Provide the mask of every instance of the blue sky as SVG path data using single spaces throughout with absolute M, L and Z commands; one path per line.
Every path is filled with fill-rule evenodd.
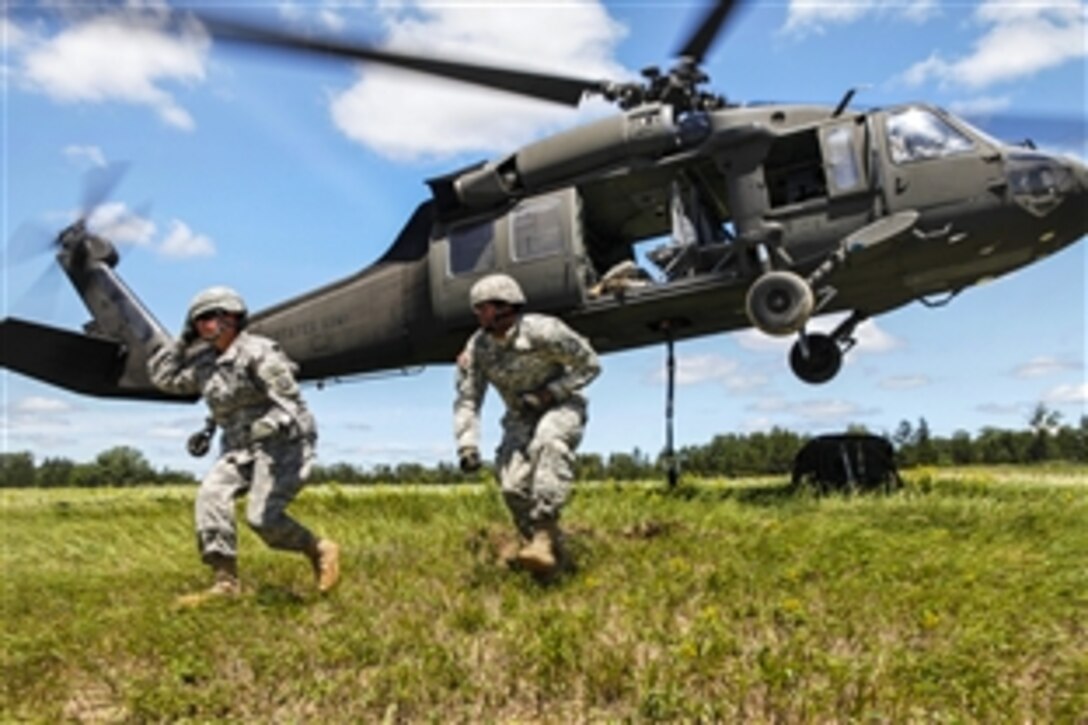
M 122 160 L 131 167 L 99 217 L 122 248 L 121 274 L 168 327 L 176 331 L 192 294 L 214 283 L 237 287 L 255 310 L 351 273 L 377 259 L 427 192 L 423 180 L 500 153 L 608 110 L 593 102 L 576 111 L 351 63 L 229 48 L 196 33 L 187 40 L 82 20 L 60 23 L 8 3 L 2 22 L 3 137 L 2 238 L 10 241 L 25 222 L 56 231 L 75 216 L 86 170 Z M 860 340 L 837 379 L 816 388 L 794 380 L 785 360 L 787 344 L 747 330 L 678 344 L 677 444 L 702 444 L 718 433 L 764 430 L 776 425 L 811 433 L 834 431 L 856 422 L 879 432 L 924 417 L 936 433 L 1025 425 L 1032 408 L 1041 401 L 1074 423 L 1086 410 L 1086 248 L 1082 243 L 1027 269 L 964 293 L 943 310 L 910 305 L 859 327 Z M 706 64 L 715 89 L 734 100 L 836 103 L 848 88 L 861 87 L 855 102 L 869 107 L 923 99 L 960 111 L 1080 119 L 1080 133 L 1045 138 L 1042 124 L 1001 127 L 1011 141 L 1034 135 L 1043 147 L 1085 157 L 1087 6 L 1079 2 L 944 2 L 937 0 L 810 2 L 751 3 L 715 44 Z M 245 4 L 261 18 L 294 27 L 367 38 L 379 44 L 586 77 L 630 78 L 646 65 L 665 65 L 705 6 L 694 2 L 403 2 Z M 2 449 L 85 460 L 114 445 L 135 445 L 155 464 L 202 472 L 207 464 L 184 455 L 183 439 L 203 421 L 201 406 L 103 401 L 71 394 L 4 371 Z M 358 464 L 452 460 L 452 366 L 440 366 L 414 375 L 307 389 L 308 401 L 319 419 L 322 461 Z M 590 388 L 591 416 L 583 451 L 658 451 L 664 442 L 663 346 L 605 356 L 603 376 Z M 46 256 L 20 264 L 3 255 L 2 313 L 78 329 L 87 313 Z M 485 448 L 498 444 L 499 399 L 492 395 L 485 407 Z M 42 274 L 56 276 L 55 293 L 36 283 Z

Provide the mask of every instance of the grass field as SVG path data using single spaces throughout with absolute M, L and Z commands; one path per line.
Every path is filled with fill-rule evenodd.
M 343 544 L 345 579 L 332 595 L 318 599 L 302 558 L 270 552 L 247 530 L 241 537 L 244 596 L 195 609 L 178 609 L 174 598 L 209 583 L 195 553 L 191 524 L 192 489 L 12 490 L 0 492 L 3 572 L 2 721 L 252 721 L 301 722 L 690 720 L 768 722 L 882 721 L 1075 723 L 1088 721 L 1088 469 L 933 469 L 907 472 L 907 489 L 889 496 L 819 497 L 788 491 L 784 480 L 686 481 L 672 494 L 659 485 L 582 484 L 567 512 L 579 570 L 549 586 L 499 566 L 494 553 L 510 526 L 494 489 L 343 489 L 331 485 L 306 491 L 292 509 L 299 518 Z

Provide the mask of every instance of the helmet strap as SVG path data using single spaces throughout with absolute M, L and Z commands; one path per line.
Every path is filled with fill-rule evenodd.
M 501 303 L 501 307 L 497 307 L 496 311 L 488 325 L 484 325 L 484 329 L 493 335 L 500 336 L 504 334 L 512 325 L 519 313 L 519 307 L 505 303 Z

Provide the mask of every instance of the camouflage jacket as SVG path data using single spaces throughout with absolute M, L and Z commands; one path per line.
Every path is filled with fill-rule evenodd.
M 572 402 L 584 406 L 586 401 L 579 391 L 591 382 L 600 372 L 598 357 L 586 339 L 575 332 L 558 318 L 537 314 L 524 314 L 501 340 L 482 330 L 477 330 L 469 339 L 464 350 L 458 358 L 454 412 L 454 430 L 458 448 L 479 445 L 479 413 L 488 384 L 493 385 L 507 406 L 507 416 L 533 417 L 538 414 L 524 409 L 520 395 L 547 387 L 556 403 Z
M 306 407 L 295 378 L 297 367 L 272 339 L 242 331 L 227 350 L 220 354 L 209 345 L 194 345 L 191 351 L 181 342 L 160 349 L 148 360 L 148 372 L 152 382 L 163 391 L 180 394 L 200 394 L 208 405 L 213 419 L 223 430 L 222 446 L 225 452 L 250 446 L 250 432 L 253 422 L 263 418 L 286 438 L 316 439 L 316 428 L 313 418 Z

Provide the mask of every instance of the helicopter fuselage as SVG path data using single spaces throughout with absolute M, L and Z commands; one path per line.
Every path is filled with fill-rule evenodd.
M 1000 143 L 942 110 L 919 103 L 864 112 L 805 106 L 725 107 L 673 116 L 673 107 L 652 102 L 529 145 L 515 153 L 429 182 L 435 197 L 420 205 L 388 251 L 370 268 L 250 316 L 250 327 L 277 340 L 301 367 L 300 378 L 316 381 L 451 362 L 476 324 L 467 300 L 471 285 L 487 273 L 506 272 L 520 281 L 532 309 L 560 314 L 603 353 L 754 326 L 773 335 L 798 335 L 789 361 L 798 377 L 815 384 L 834 377 L 859 321 L 920 299 L 955 295 L 972 285 L 1013 271 L 1079 240 L 1088 232 L 1088 172 L 1082 162 Z M 2 323 L 4 366 L 88 395 L 163 398 L 149 383 L 142 361 L 170 336 L 114 273 L 117 257 L 108 242 L 75 225 L 59 235 L 57 256 L 94 318 L 83 335 L 9 318 Z M 830 336 L 806 331 L 810 317 L 840 311 L 852 313 Z
M 384 258 L 358 275 L 255 315 L 252 325 L 281 341 L 309 378 L 319 379 L 451 361 L 475 323 L 467 303 L 469 287 L 483 275 L 500 270 L 515 276 L 524 287 L 532 308 L 561 314 L 604 353 L 659 342 L 666 332 L 678 339 L 751 327 L 745 299 L 751 284 L 767 270 L 790 270 L 807 279 L 836 252 L 842 258 L 818 281 L 814 314 L 848 310 L 866 318 L 920 299 L 951 294 L 1024 266 L 1081 238 L 1088 230 L 1084 210 L 1088 177 L 1082 163 L 1001 144 L 940 109 L 916 104 L 883 110 L 835 115 L 830 108 L 775 106 L 721 109 L 674 121 L 663 106 L 654 106 L 541 142 L 515 154 L 432 183 L 437 199 L 422 205 Z M 888 216 L 910 213 L 913 223 L 892 236 L 855 244 L 852 236 Z

